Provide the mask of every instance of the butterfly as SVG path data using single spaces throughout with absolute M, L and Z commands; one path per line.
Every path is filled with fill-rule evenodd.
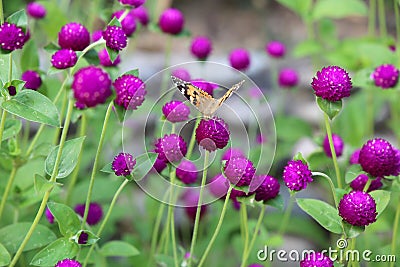
M 234 91 L 238 90 L 240 86 L 244 83 L 244 80 L 232 86 L 221 98 L 217 99 L 201 89 L 189 82 L 184 81 L 174 76 L 171 76 L 173 82 L 179 90 L 203 115 L 207 117 L 211 117 L 224 102 L 227 99 L 231 96 Z

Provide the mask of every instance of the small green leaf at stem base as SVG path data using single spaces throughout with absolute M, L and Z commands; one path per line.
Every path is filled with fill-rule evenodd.
M 100 171 L 102 172 L 109 173 L 114 173 L 114 171 L 112 169 L 112 162 L 107 163 Z
M 113 17 L 112 19 L 108 24 L 108 26 L 115 26 L 122 27 L 120 22 L 117 17 Z
M 108 54 L 111 61 L 112 62 L 114 62 L 118 56 L 119 52 L 120 51 L 117 51 L 108 47 L 107 45 L 106 48 Z
M 391 193 L 390 191 L 380 190 L 376 190 L 369 193 L 374 199 L 376 203 L 377 214 L 377 218 L 380 216 L 385 209 L 389 203 L 391 195 Z
M 28 18 L 27 20 L 27 15 L 25 11 L 26 10 L 20 10 L 12 14 L 8 17 L 6 21 L 9 23 L 14 24 L 15 24 L 19 27 L 23 28 L 25 30 L 27 26 Z
M 51 54 L 55 53 L 56 51 L 60 50 L 60 47 L 56 44 L 52 42 L 53 43 L 50 43 L 45 46 L 44 47 L 43 49 L 47 52 Z
M 139 69 L 135 69 L 128 71 L 123 74 L 124 75 L 132 75 L 136 77 L 139 77 Z
M 354 238 L 356 237 L 365 231 L 365 226 L 354 226 L 346 222 L 343 222 L 344 230 L 345 230 L 345 234 L 347 238 Z
M 293 158 L 293 160 L 301 160 L 303 163 L 308 165 L 308 162 L 307 161 L 303 156 L 301 152 L 298 152 Z
M 116 104 L 115 102 L 114 105 L 114 110 L 116 114 L 118 120 L 122 123 L 124 121 L 125 117 L 126 111 L 124 107 Z
M 363 173 L 364 173 L 360 165 L 356 164 L 352 164 L 347 170 L 345 174 L 345 182 L 348 184 L 352 182 L 357 176 Z
M 42 176 L 38 174 L 35 174 L 34 181 L 34 186 L 35 190 L 38 195 L 42 195 L 43 194 L 50 189 L 56 184 L 55 182 L 51 182 Z
M 121 257 L 128 257 L 135 256 L 140 254 L 137 248 L 126 242 L 122 241 L 111 241 L 106 243 L 101 247 L 100 252 L 103 256 L 110 257 L 120 256 Z
M 75 235 L 80 230 L 80 226 L 81 224 L 79 219 L 76 213 L 68 206 L 60 203 L 50 202 L 47 205 L 51 213 L 54 217 L 58 223 L 60 232 L 63 236 L 69 238 Z
M 280 194 L 275 197 L 275 198 L 264 201 L 264 204 L 275 208 L 279 210 L 279 211 L 283 211 L 284 209 L 284 202 L 283 198 Z
M 63 237 L 56 240 L 44 248 L 35 255 L 29 264 L 36 266 L 56 266 L 57 262 L 67 258 L 74 258 L 77 254 L 79 249 L 78 245 L 64 237 Z
M 341 100 L 334 102 L 329 101 L 320 97 L 317 97 L 317 103 L 321 110 L 329 116 L 330 120 L 332 120 L 338 115 L 342 108 L 342 100 Z

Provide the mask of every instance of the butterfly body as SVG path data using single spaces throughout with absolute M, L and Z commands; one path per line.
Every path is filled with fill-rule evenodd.
M 243 84 L 244 80 L 236 84 L 225 93 L 221 98 L 217 99 L 201 89 L 189 82 L 184 81 L 176 77 L 172 76 L 172 80 L 182 94 L 206 117 L 211 117 L 223 103 L 227 99 L 232 95 L 233 91 L 235 91 Z

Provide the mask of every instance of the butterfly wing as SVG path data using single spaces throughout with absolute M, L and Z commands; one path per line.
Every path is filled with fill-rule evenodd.
M 218 104 L 218 107 L 220 107 L 226 99 L 227 99 L 231 96 L 233 92 L 239 89 L 241 85 L 245 82 L 243 79 L 242 81 L 232 86 L 222 97 L 217 100 Z

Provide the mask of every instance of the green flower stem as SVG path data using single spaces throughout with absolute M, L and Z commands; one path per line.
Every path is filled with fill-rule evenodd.
M 106 225 L 114 207 L 117 199 L 118 199 L 118 197 L 124 188 L 129 182 L 128 178 L 127 180 L 126 178 L 123 183 L 120 186 L 114 195 L 114 196 L 111 202 L 108 210 L 96 234 L 96 236 L 98 236 L 99 237 L 104 229 L 105 225 Z M 82 265 L 85 267 L 87 264 L 91 254 L 96 244 L 92 244 L 84 261 Z
M 368 33 L 371 37 L 375 35 L 376 14 L 376 0 L 370 0 L 369 3 L 369 7 L 368 24 Z
M 7 113 L 7 111 L 5 110 L 3 110 L 2 113 L 0 125 L 0 149 L 1 147 L 2 140 L 4 129 Z
M 359 267 L 359 263 L 357 261 L 353 261 L 353 260 L 351 256 L 347 264 L 348 267 Z M 354 251 L 356 247 L 356 238 L 352 238 L 351 241 L 350 249 L 349 249 L 350 251 Z
M 176 244 L 175 231 L 174 207 L 174 190 L 176 174 L 175 168 L 172 165 L 170 168 L 170 177 L 171 189 L 169 197 L 169 201 L 168 214 L 170 214 L 170 223 L 171 235 L 173 254 L 175 266 L 175 267 L 179 267 L 178 257 Z
M 283 216 L 281 226 L 278 231 L 279 236 L 283 236 L 286 230 L 291 214 L 294 204 L 295 194 L 297 193 L 290 191 L 290 196 L 288 205 Z
M 186 156 L 187 159 L 190 159 L 193 152 L 194 145 L 196 140 L 195 137 L 195 132 L 198 125 L 199 124 L 202 117 L 198 116 L 200 117 L 197 117 L 195 123 L 191 137 L 188 148 Z
M 368 179 L 363 189 L 363 192 L 367 192 L 368 188 L 369 188 L 372 182 L 372 179 Z
M 62 120 L 64 115 L 67 103 L 67 99 L 68 97 L 66 92 L 64 92 L 63 97 L 60 113 L 60 120 Z M 60 136 L 61 128 L 56 128 L 54 136 L 53 143 L 55 146 L 58 142 L 59 136 Z
M 243 236 L 244 238 L 244 242 L 243 257 L 248 249 L 249 241 L 248 223 L 247 216 L 247 209 L 245 204 L 242 204 L 240 208 L 240 217 L 241 229 L 243 232 L 242 238 Z
M 203 254 L 197 267 L 201 267 L 204 263 L 218 235 L 223 222 L 224 218 L 227 208 L 230 197 L 231 192 L 233 188 L 233 186 L 231 185 L 228 190 L 227 195 L 226 193 L 224 204 L 221 212 L 220 217 L 213 235 L 204 253 Z M 191 253 L 191 258 L 193 257 Z
M 74 72 L 74 71 L 80 60 L 89 50 L 99 45 L 105 44 L 105 40 L 101 38 L 101 39 L 93 43 L 88 46 L 80 53 L 78 57 L 77 62 L 73 67 L 71 67 L 69 72 L 71 76 Z
M 398 234 L 400 218 L 400 196 L 399 199 L 397 203 L 397 208 L 395 217 L 393 225 L 392 239 L 391 248 L 391 255 L 395 255 L 396 253 L 396 247 Z M 394 261 L 390 263 L 390 267 L 394 267 L 395 266 L 395 262 Z
M 379 28 L 381 36 L 381 37 L 386 38 L 387 34 L 386 20 L 385 9 L 385 0 L 378 0 L 378 5 L 379 23 Z
M 71 180 L 68 186 L 68 190 L 67 190 L 65 203 L 68 205 L 70 204 L 72 193 L 74 187 L 76 183 L 78 178 L 81 161 L 82 155 L 84 153 L 80 153 L 78 157 L 76 166 L 71 176 Z M 82 113 L 81 121 L 80 126 L 79 137 L 82 137 L 86 135 L 87 121 L 85 113 Z
M 209 151 L 205 150 L 204 160 L 203 171 L 200 190 L 199 193 L 199 197 L 197 206 L 195 219 L 194 226 L 191 243 L 190 250 L 190 256 L 188 260 L 188 267 L 192 267 L 192 261 L 194 254 L 194 249 L 196 244 L 199 227 L 200 216 L 202 203 L 203 199 L 203 195 L 204 187 L 206 182 L 208 166 L 209 158 Z M 228 196 L 225 198 L 229 198 Z M 197 266 L 200 267 L 200 265 Z
M 13 166 L 4 192 L 2 196 L 2 199 L 0 205 L 0 222 L 1 220 L 1 219 L 4 209 L 8 196 L 13 184 L 16 174 L 18 168 L 15 163 L 16 162 L 13 162 Z
M 342 183 L 341 179 L 340 170 L 338 164 L 336 153 L 334 146 L 332 137 L 332 133 L 328 115 L 325 112 L 324 115 L 325 125 L 329 141 L 330 148 L 331 152 L 336 175 L 338 188 L 342 189 Z
M 87 220 L 89 210 L 89 206 L 91 201 L 92 192 L 94 184 L 96 174 L 98 166 L 99 160 L 103 145 L 105 137 L 105 134 L 107 127 L 109 119 L 113 106 L 114 101 L 111 101 L 108 106 L 105 116 L 101 133 L 95 157 L 91 175 L 88 191 L 85 205 L 85 209 L 83 218 L 81 226 L 82 231 L 83 230 Z
M 13 258 L 9 266 L 10 267 L 15 266 L 25 247 L 30 239 L 40 220 L 46 207 L 46 205 L 53 187 L 52 187 L 46 191 L 44 195 L 38 211 L 32 224 L 25 237 Z M 58 172 L 59 167 L 61 160 L 62 151 L 66 140 L 67 134 L 69 128 L 73 107 L 73 103 L 74 101 L 70 98 L 68 106 L 67 113 L 64 124 L 59 145 L 59 147 L 56 158 L 53 171 L 49 182 L 55 182 Z
M 258 235 L 259 230 L 264 217 L 266 208 L 264 207 L 262 207 L 260 212 L 258 220 L 251 240 L 250 243 L 249 247 L 244 251 L 242 260 L 241 267 L 245 267 L 246 265 L 247 260 L 252 249 L 254 245 L 256 239 Z
M 3 6 L 3 2 L 4 1 L 0 0 L 0 23 L 3 24 L 4 22 L 4 17 Z
M 394 5 L 394 9 L 396 25 L 396 35 L 397 43 L 400 39 L 400 21 L 399 8 L 399 4 L 397 0 L 393 0 Z
M 329 176 L 324 173 L 318 172 L 312 172 L 312 176 L 319 176 L 325 178 L 328 182 L 331 189 L 331 192 L 334 200 L 335 206 L 336 207 L 338 207 L 338 202 L 339 204 L 337 197 L 334 184 L 333 184 L 332 180 Z

